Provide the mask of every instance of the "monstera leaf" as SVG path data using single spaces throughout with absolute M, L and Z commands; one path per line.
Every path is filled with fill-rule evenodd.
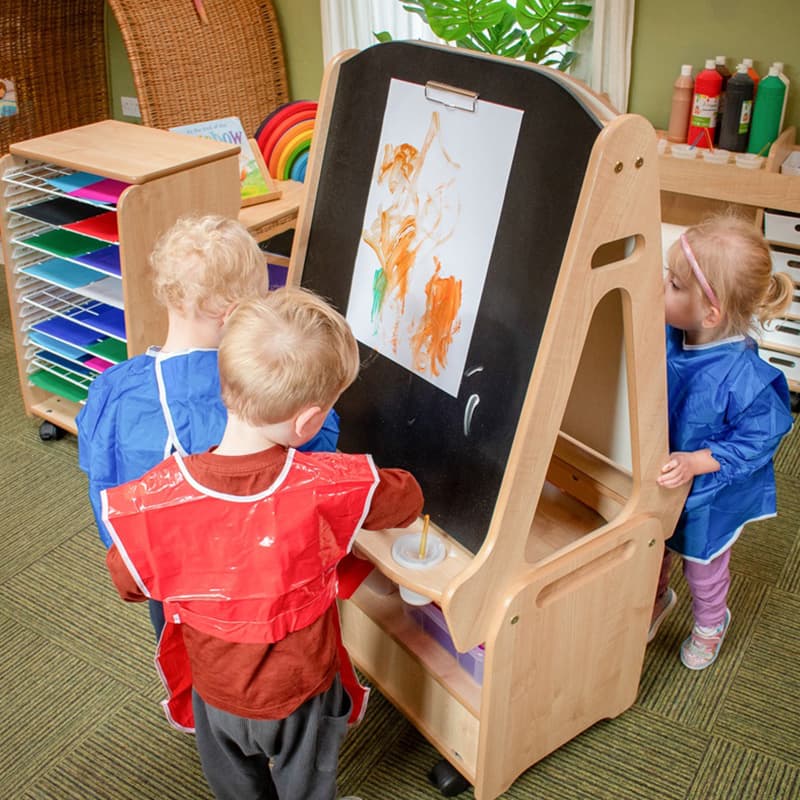
M 578 53 L 564 48 L 588 25 L 592 7 L 589 3 L 576 0 L 398 0 L 406 11 L 418 15 L 439 38 L 463 48 L 539 63 L 565 70 L 574 62 Z M 391 41 L 391 35 L 385 31 L 374 34 L 380 42 Z
M 578 35 L 588 24 L 592 8 L 590 4 L 578 2 L 574 0 L 516 0 L 516 16 L 521 27 L 529 31 L 532 40 L 537 42 L 556 33 L 555 42 L 568 43 Z
M 514 12 L 509 8 L 498 23 L 482 31 L 474 31 L 462 39 L 456 41 L 457 46 L 482 52 L 513 58 L 524 56 L 529 46 L 528 38 L 517 24 Z
M 412 2 L 404 2 L 403 6 L 405 10 L 418 14 L 430 27 L 434 34 L 445 41 L 458 41 L 483 32 L 501 22 L 508 9 L 507 0 L 416 0 Z

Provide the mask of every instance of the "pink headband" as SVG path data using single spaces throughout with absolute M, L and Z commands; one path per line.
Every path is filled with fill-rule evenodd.
M 714 292 L 702 271 L 686 238 L 685 234 L 681 234 L 680 241 L 683 252 L 697 280 L 706 296 L 713 307 L 720 311 L 719 302 Z

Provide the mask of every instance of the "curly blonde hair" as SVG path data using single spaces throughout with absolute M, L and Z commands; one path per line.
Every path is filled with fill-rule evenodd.
M 219 352 L 219 369 L 223 402 L 229 410 L 252 425 L 259 426 L 286 421 L 301 410 L 317 405 L 323 409 L 332 406 L 338 397 L 356 378 L 359 368 L 358 345 L 346 320 L 322 298 L 304 289 L 286 287 L 269 293 L 265 298 L 248 300 L 237 307 L 226 322 Z
M 687 229 L 685 236 L 700 267 L 718 300 L 724 316 L 719 338 L 752 333 L 757 322 L 763 323 L 781 315 L 790 304 L 794 288 L 790 277 L 783 273 L 773 273 L 770 247 L 759 230 L 753 223 L 732 214 L 714 216 Z M 679 241 L 670 246 L 667 256 L 668 267 L 685 281 L 697 283 Z M 709 302 L 697 284 L 704 301 Z
M 217 215 L 183 216 L 158 240 L 150 257 L 153 279 L 154 295 L 163 305 L 186 312 L 193 310 L 212 316 L 222 316 L 233 303 L 247 297 L 265 295 L 268 289 L 268 279 L 265 255 L 243 225 L 237 221 Z

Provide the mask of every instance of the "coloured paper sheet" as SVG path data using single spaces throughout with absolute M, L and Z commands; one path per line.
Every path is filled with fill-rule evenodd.
M 52 258 L 39 263 L 23 268 L 22 272 L 67 289 L 79 289 L 101 279 L 102 275 L 95 270 L 84 267 L 62 259 Z
M 55 226 L 60 226 L 106 213 L 102 208 L 78 201 L 63 197 L 58 197 L 44 201 L 13 208 L 13 212 Z
M 81 263 L 98 270 L 112 275 L 121 276 L 120 250 L 118 245 L 111 245 L 77 256 L 75 260 Z

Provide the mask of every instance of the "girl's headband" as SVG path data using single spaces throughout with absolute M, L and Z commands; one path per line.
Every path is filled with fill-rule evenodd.
M 684 254 L 696 278 L 708 300 L 715 309 L 720 310 L 720 304 L 714 292 L 702 271 L 689 244 L 685 234 L 681 234 L 680 239 L 680 243 Z

